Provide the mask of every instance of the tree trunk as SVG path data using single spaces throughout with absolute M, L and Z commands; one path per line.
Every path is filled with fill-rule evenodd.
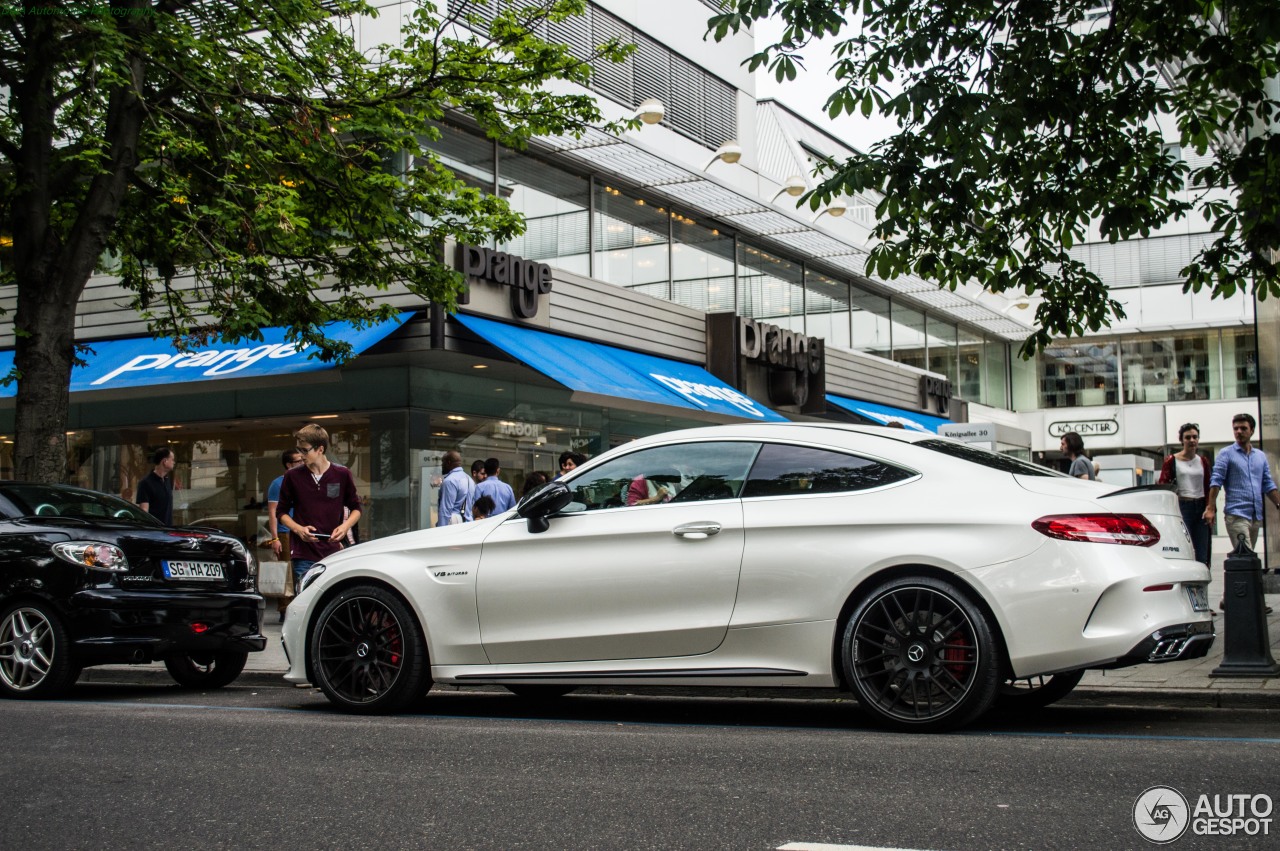
M 15 451 L 16 475 L 19 480 L 47 483 L 64 482 L 67 478 L 66 430 L 69 411 L 69 386 L 74 354 L 74 330 L 77 298 L 66 298 L 67 287 L 58 282 L 48 281 L 42 287 L 39 282 L 20 281 L 15 326 L 17 333 L 14 364 L 21 376 L 17 382 L 15 421 Z M 77 297 L 83 287 L 72 287 Z

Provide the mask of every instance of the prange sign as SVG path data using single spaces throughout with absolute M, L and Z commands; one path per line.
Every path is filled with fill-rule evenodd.
M 464 275 L 511 287 L 511 308 L 513 316 L 523 319 L 533 319 L 537 314 L 539 296 L 549 294 L 552 289 L 552 271 L 549 264 L 526 259 L 516 255 L 487 248 L 467 245 L 458 245 L 458 268 Z M 469 304 L 469 293 L 463 293 L 458 300 L 459 304 Z
M 167 340 L 144 337 L 86 343 L 92 351 L 84 364 L 73 366 L 69 391 L 104 390 L 233 378 L 261 377 L 333 369 L 338 364 L 313 357 L 318 351 L 314 346 L 287 340 L 285 327 L 261 328 L 262 340 L 225 344 L 215 343 L 180 352 Z M 349 343 L 357 355 L 390 335 L 413 314 L 405 312 L 392 319 L 360 328 L 348 322 L 335 322 L 324 326 L 325 336 Z M 0 350 L 0 376 L 12 369 L 14 352 Z M 0 388 L 0 398 L 16 396 L 16 382 Z
M 822 338 L 812 337 L 778 326 L 729 313 L 708 315 L 709 371 L 749 395 L 767 395 L 769 403 L 776 407 L 796 409 L 804 414 L 825 411 L 825 344 Z
M 936 410 L 940 415 L 950 416 L 950 404 L 953 393 L 952 383 L 947 379 L 926 376 L 921 376 L 920 383 L 920 390 L 921 406 L 927 411 Z

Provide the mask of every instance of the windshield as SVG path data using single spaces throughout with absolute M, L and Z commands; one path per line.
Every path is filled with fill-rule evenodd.
M 10 501 L 23 515 L 54 516 L 69 517 L 86 520 L 100 520 L 109 518 L 143 525 L 160 526 L 160 522 L 137 506 L 122 499 L 98 492 L 73 488 L 24 483 L 0 486 L 0 494 Z
M 921 447 L 1000 471 L 1021 475 L 1048 477 L 1057 477 L 1063 474 L 1038 465 L 972 445 L 943 440 L 929 439 L 914 443 L 916 447 Z

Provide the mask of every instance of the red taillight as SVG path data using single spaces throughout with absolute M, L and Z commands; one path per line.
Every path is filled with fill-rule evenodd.
M 1055 515 L 1043 517 L 1031 523 L 1034 529 L 1051 538 L 1072 541 L 1139 546 L 1152 546 L 1160 540 L 1159 531 L 1141 514 L 1086 514 L 1082 515 Z
M 209 630 L 209 624 L 197 622 L 191 624 L 192 631 L 197 634 L 201 634 Z

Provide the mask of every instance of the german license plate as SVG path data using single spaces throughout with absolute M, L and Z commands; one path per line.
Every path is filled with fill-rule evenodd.
M 213 562 L 189 561 L 172 561 L 166 560 L 161 562 L 165 577 L 172 579 L 207 580 L 219 580 L 224 579 L 224 569 L 222 564 Z
M 1199 584 L 1189 584 L 1185 585 L 1186 591 L 1194 611 L 1199 612 L 1208 611 L 1209 609 L 1207 585 L 1201 583 Z

